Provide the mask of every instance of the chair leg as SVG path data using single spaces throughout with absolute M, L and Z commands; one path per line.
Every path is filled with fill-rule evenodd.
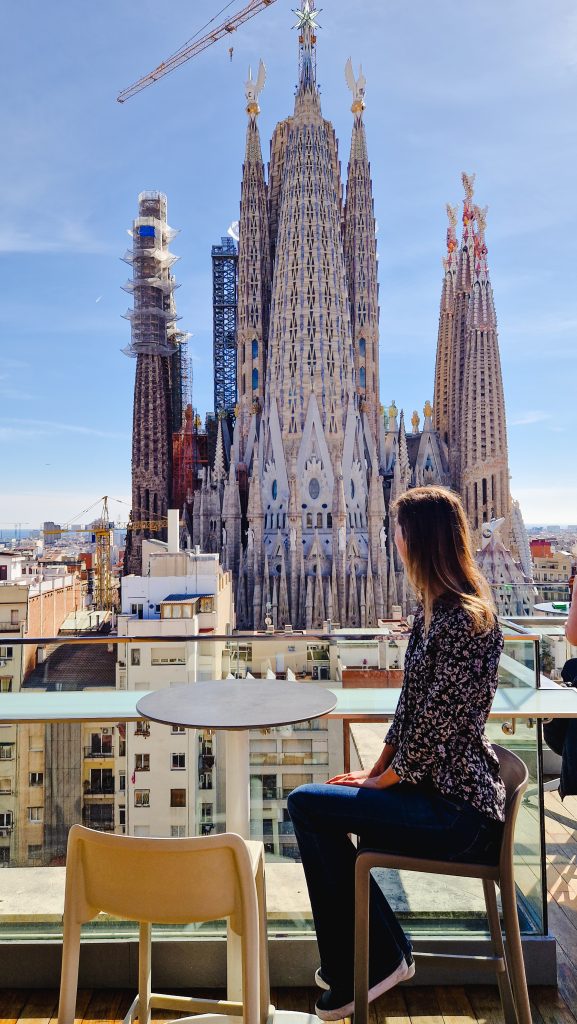
M 354 995 L 355 1001 L 354 1018 L 355 1024 L 368 1024 L 368 994 L 369 972 L 369 910 L 370 888 L 370 863 L 366 866 L 363 854 L 359 854 L 356 859 L 355 872 L 355 932 Z
M 497 972 L 497 980 L 504 1016 L 505 1024 L 517 1024 L 517 1016 L 504 948 L 496 897 L 495 882 L 484 878 L 482 882 L 491 937 L 491 944 L 494 955 L 502 958 L 504 963 L 504 971 Z
M 67 920 L 65 915 L 64 923 L 60 993 L 58 1019 L 59 1024 L 74 1024 L 76 1007 L 80 948 L 80 937 L 81 931 L 80 924 Z
M 532 1019 L 529 1000 L 517 911 L 515 884 L 512 872 L 503 873 L 500 880 L 501 899 L 505 932 L 505 938 L 507 957 L 516 1004 L 518 1024 L 532 1024 Z
M 255 880 L 256 884 L 259 921 L 259 967 L 260 985 L 259 989 L 260 1001 L 260 1024 L 266 1024 L 274 1013 L 274 1008 L 271 1004 L 270 993 L 267 922 L 266 901 L 265 874 L 264 855 L 260 857 Z
M 139 932 L 138 997 L 138 1014 L 139 1024 L 151 1024 L 151 924 L 146 922 L 140 922 Z

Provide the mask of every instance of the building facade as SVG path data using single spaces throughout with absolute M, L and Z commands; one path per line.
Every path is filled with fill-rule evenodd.
M 474 176 L 465 175 L 461 240 L 456 239 L 457 210 L 450 207 L 439 325 L 433 406 L 426 401 L 422 416 L 414 410 L 409 430 L 393 400 L 386 412 L 381 405 L 379 374 L 379 319 L 375 217 L 365 124 L 365 76 L 348 61 L 344 74 L 351 93 L 352 128 L 346 182 L 343 190 L 335 131 L 323 115 L 316 75 L 317 13 L 303 0 L 298 15 L 298 78 L 293 113 L 276 124 L 270 144 L 270 161 L 266 172 L 258 127 L 259 103 L 266 76 L 262 61 L 255 79 L 250 72 L 245 86 L 247 123 L 239 222 L 237 324 L 237 402 L 233 438 L 220 420 L 214 460 L 188 490 L 195 495 L 185 510 L 192 544 L 219 554 L 234 580 L 237 624 L 242 628 L 264 628 L 268 619 L 274 627 L 319 628 L 326 619 L 353 627 L 376 627 L 380 619 L 409 611 L 406 578 L 392 542 L 394 527 L 390 503 L 409 487 L 437 483 L 460 491 L 478 547 L 484 522 L 503 517 L 503 544 L 509 564 L 530 581 L 530 561 L 523 522 L 510 497 L 505 410 L 494 305 L 485 242 L 486 212 L 474 204 Z

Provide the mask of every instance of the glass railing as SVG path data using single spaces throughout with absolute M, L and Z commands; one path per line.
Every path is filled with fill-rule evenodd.
M 138 637 L 54 638 L 31 643 L 15 637 L 1 643 L 0 679 L 8 680 L 0 697 L 0 866 L 29 869 L 18 874 L 22 907 L 0 903 L 0 938 L 53 937 L 60 934 L 67 832 L 75 821 L 103 831 L 140 836 L 191 836 L 226 830 L 225 735 L 220 731 L 196 730 L 127 718 L 114 709 L 131 705 L 131 692 L 141 693 L 182 683 L 249 675 L 262 679 L 263 689 L 271 677 L 293 679 L 301 686 L 316 681 L 339 693 L 339 716 L 250 732 L 250 836 L 262 840 L 266 847 L 269 926 L 272 935 L 311 935 L 314 926 L 287 804 L 288 794 L 301 783 L 322 782 L 342 770 L 346 761 L 367 763 L 372 747 L 377 751 L 387 728 L 370 720 L 392 715 L 401 683 L 408 632 L 399 622 L 377 630 L 315 634 L 286 633 L 221 636 L 157 635 L 159 620 L 138 621 Z M 518 825 L 516 854 L 520 918 L 525 935 L 542 935 L 546 926 L 541 852 L 542 812 L 539 795 L 539 726 L 511 721 L 490 721 L 490 738 L 518 752 L 527 764 L 537 797 L 524 802 Z M 425 934 L 486 934 L 481 885 L 388 874 L 383 883 L 390 901 L 410 931 Z M 506 641 L 499 671 L 501 693 L 539 688 L 539 634 L 505 622 Z M 93 923 L 88 934 L 134 934 L 133 926 L 103 918 Z M 61 720 L 81 691 L 92 708 L 84 720 Z M 365 726 L 359 722 L 358 705 L 364 694 L 376 712 Z M 37 713 L 43 700 L 42 721 L 23 721 L 22 699 Z M 37 870 L 55 868 L 54 884 L 40 885 Z M 21 700 L 18 723 L 7 720 L 13 695 Z M 199 928 L 174 929 L 174 934 L 197 934 Z M 214 933 L 216 926 L 203 926 L 202 934 Z

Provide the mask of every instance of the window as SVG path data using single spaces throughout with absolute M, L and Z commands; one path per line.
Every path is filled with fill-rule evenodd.
M 135 771 L 150 771 L 150 754 L 146 753 L 137 753 L 135 756 Z
M 14 743 L 0 743 L 0 760 L 11 760 L 13 757 Z
M 143 603 L 139 602 L 131 603 L 131 615 L 135 616 L 139 619 L 143 619 L 144 615 L 143 608 Z
M 252 390 L 254 391 L 258 389 L 259 378 L 258 369 L 255 367 L 252 372 Z
M 309 482 L 309 486 L 308 488 L 311 499 L 315 500 L 319 497 L 320 491 L 320 484 L 317 478 L 313 477 Z
M 150 807 L 150 789 L 140 789 L 134 791 L 134 807 Z
M 278 483 L 276 479 L 274 479 L 272 485 L 271 494 L 272 492 L 272 497 L 273 501 L 276 501 L 278 492 Z
M 212 819 L 213 807 L 213 803 L 204 803 L 204 801 L 201 805 L 201 821 L 204 822 L 210 821 Z
M 173 725 L 171 729 L 171 734 L 184 734 L 186 731 L 186 727 L 177 725 Z
M 130 653 L 131 657 L 131 666 L 140 666 L 141 661 L 140 660 L 140 649 L 136 648 L 132 648 Z
M 361 337 L 359 340 L 359 353 L 361 357 L 364 357 L 366 353 L 366 343 L 365 339 Z
M 170 794 L 170 807 L 186 807 L 186 789 L 171 789 Z
M 29 786 L 43 786 L 43 772 L 29 772 Z
M 312 528 L 313 524 L 313 518 L 312 513 L 307 513 L 306 518 L 306 525 L 308 528 Z
M 4 812 L 0 812 L 0 828 L 8 829 L 12 827 L 13 821 L 13 816 L 11 811 Z
M 0 677 L 0 692 L 5 693 L 12 691 L 12 677 Z
M 36 860 L 41 859 L 42 855 L 42 844 L 29 844 L 27 850 L 28 860 Z
M 9 646 L 0 646 L 0 659 L 6 659 L 8 660 L 13 658 L 13 647 Z
M 186 768 L 186 757 L 185 753 L 171 753 L 171 770 L 181 770 Z
M 122 771 L 119 774 L 119 792 L 126 792 L 126 772 Z
M 359 372 L 360 386 L 363 390 L 366 389 L 366 371 L 364 366 L 361 366 Z
M 13 625 L 17 626 L 19 623 L 19 614 L 18 609 L 11 609 L 11 625 Z
M 171 825 L 171 837 L 176 838 L 186 837 L 186 827 L 183 825 Z
M 12 790 L 12 783 L 10 778 L 0 778 L 0 794 L 10 794 Z
M 258 343 L 257 339 L 253 339 L 252 342 L 252 356 L 253 360 L 258 358 Z
M 28 807 L 28 821 L 31 823 L 41 823 L 43 820 L 43 807 L 39 806 L 35 806 L 31 807 Z
M 136 723 L 135 734 L 136 736 L 149 737 L 150 735 L 150 723 L 146 721 L 140 721 Z
M 126 826 L 126 809 L 125 805 L 119 805 L 119 822 L 120 826 Z

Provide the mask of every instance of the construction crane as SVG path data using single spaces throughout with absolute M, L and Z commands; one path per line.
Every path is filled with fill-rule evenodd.
M 264 9 L 271 6 L 277 0 L 250 0 L 246 5 L 229 19 L 200 38 L 194 38 L 165 61 L 161 62 L 155 69 L 119 93 L 117 100 L 122 103 L 165 76 L 221 39 L 234 32 L 242 25 Z M 229 55 L 232 59 L 232 48 L 229 48 Z M 221 13 L 232 4 L 228 3 Z

